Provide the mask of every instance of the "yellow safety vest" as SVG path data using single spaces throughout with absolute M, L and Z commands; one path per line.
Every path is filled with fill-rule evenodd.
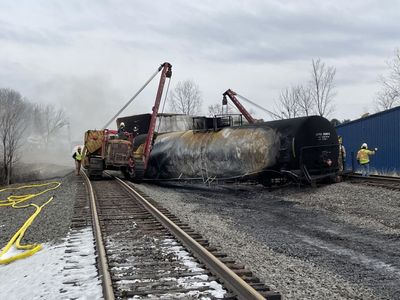
M 369 155 L 372 155 L 376 152 L 366 149 L 360 149 L 357 154 L 357 159 L 359 160 L 360 164 L 365 164 L 369 163 Z
M 79 153 L 77 150 L 75 153 L 75 158 L 77 161 L 81 161 L 82 157 L 82 153 Z

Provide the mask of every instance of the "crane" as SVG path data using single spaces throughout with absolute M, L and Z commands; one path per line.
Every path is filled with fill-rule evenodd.
M 155 103 L 152 109 L 152 113 L 149 128 L 148 134 L 146 140 L 144 151 L 144 170 L 146 169 L 149 160 L 152 142 L 153 140 L 156 123 L 157 117 L 162 95 L 165 82 L 166 78 L 171 78 L 172 74 L 172 65 L 166 62 L 160 66 L 160 70 L 162 70 L 156 97 Z
M 229 89 L 223 93 L 223 100 L 222 104 L 225 105 L 227 105 L 227 100 L 226 96 L 228 96 L 239 110 L 241 114 L 245 117 L 249 124 L 253 124 L 256 122 L 254 118 L 251 115 L 244 107 L 239 101 L 236 97 L 237 94 L 233 91 L 230 89 Z
M 142 180 L 147 167 L 153 141 L 156 122 L 159 108 L 162 96 L 166 78 L 171 78 L 172 74 L 172 66 L 168 61 L 159 66 L 157 70 L 146 82 L 132 98 L 104 125 L 102 130 L 88 130 L 85 134 L 85 154 L 83 166 L 88 169 L 89 176 L 92 178 L 101 176 L 103 171 L 107 169 L 112 170 L 121 170 L 125 176 L 138 182 Z M 146 137 L 145 144 L 143 150 L 136 154 L 133 150 L 133 146 L 135 135 L 129 133 L 128 138 L 114 138 L 118 131 L 106 129 L 116 117 L 131 103 L 150 82 L 161 70 L 161 75 L 154 105 L 152 108 L 152 113 L 149 126 L 149 130 Z
M 230 89 L 229 89 L 223 93 L 223 100 L 222 104 L 227 106 L 227 100 L 226 96 L 228 96 L 239 110 L 241 114 L 245 117 L 249 124 L 254 124 L 256 121 L 251 115 L 244 107 L 239 101 L 237 98 L 238 97 L 247 102 L 268 113 L 268 114 L 273 116 L 279 119 L 281 119 L 282 118 L 278 115 L 251 101 L 243 96 L 240 95 Z

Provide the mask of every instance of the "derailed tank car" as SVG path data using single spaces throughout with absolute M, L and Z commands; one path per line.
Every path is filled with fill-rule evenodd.
M 159 133 L 154 142 L 146 172 L 146 177 L 153 179 L 199 179 L 208 180 L 234 178 L 255 178 L 267 186 L 272 178 L 289 178 L 300 181 L 314 182 L 324 178 L 334 178 L 338 171 L 338 139 L 335 129 L 327 119 L 317 116 L 290 119 L 266 122 L 234 127 L 228 126 L 218 118 L 204 118 L 203 126 L 198 126 L 199 122 L 194 122 L 194 129 L 176 132 Z

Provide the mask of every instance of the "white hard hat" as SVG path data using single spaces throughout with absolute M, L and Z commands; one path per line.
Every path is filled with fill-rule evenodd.
M 368 147 L 367 143 L 363 143 L 361 147 L 362 148 L 368 148 Z
M 121 121 L 120 126 L 125 126 L 124 122 L 122 122 Z

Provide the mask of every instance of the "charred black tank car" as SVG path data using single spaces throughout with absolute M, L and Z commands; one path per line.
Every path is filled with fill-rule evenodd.
M 279 155 L 275 169 L 283 174 L 286 174 L 297 179 L 306 180 L 309 182 L 315 181 L 323 178 L 336 176 L 338 171 L 338 160 L 339 152 L 338 137 L 335 129 L 327 119 L 319 116 L 304 117 L 261 123 L 260 126 L 265 126 L 275 129 L 279 135 L 280 143 Z M 268 168 L 264 171 L 268 172 Z
M 210 180 L 225 178 L 255 178 L 264 183 L 268 183 L 271 178 L 289 178 L 300 181 L 313 182 L 326 177 L 334 177 L 338 170 L 338 138 L 335 130 L 329 121 L 322 117 L 315 116 L 259 123 L 241 126 L 226 126 L 226 122 L 216 121 L 203 123 L 214 125 L 202 128 L 197 126 L 192 130 L 159 133 L 155 139 L 146 173 L 146 178 L 157 179 L 197 179 Z M 225 124 L 221 129 L 218 124 Z

